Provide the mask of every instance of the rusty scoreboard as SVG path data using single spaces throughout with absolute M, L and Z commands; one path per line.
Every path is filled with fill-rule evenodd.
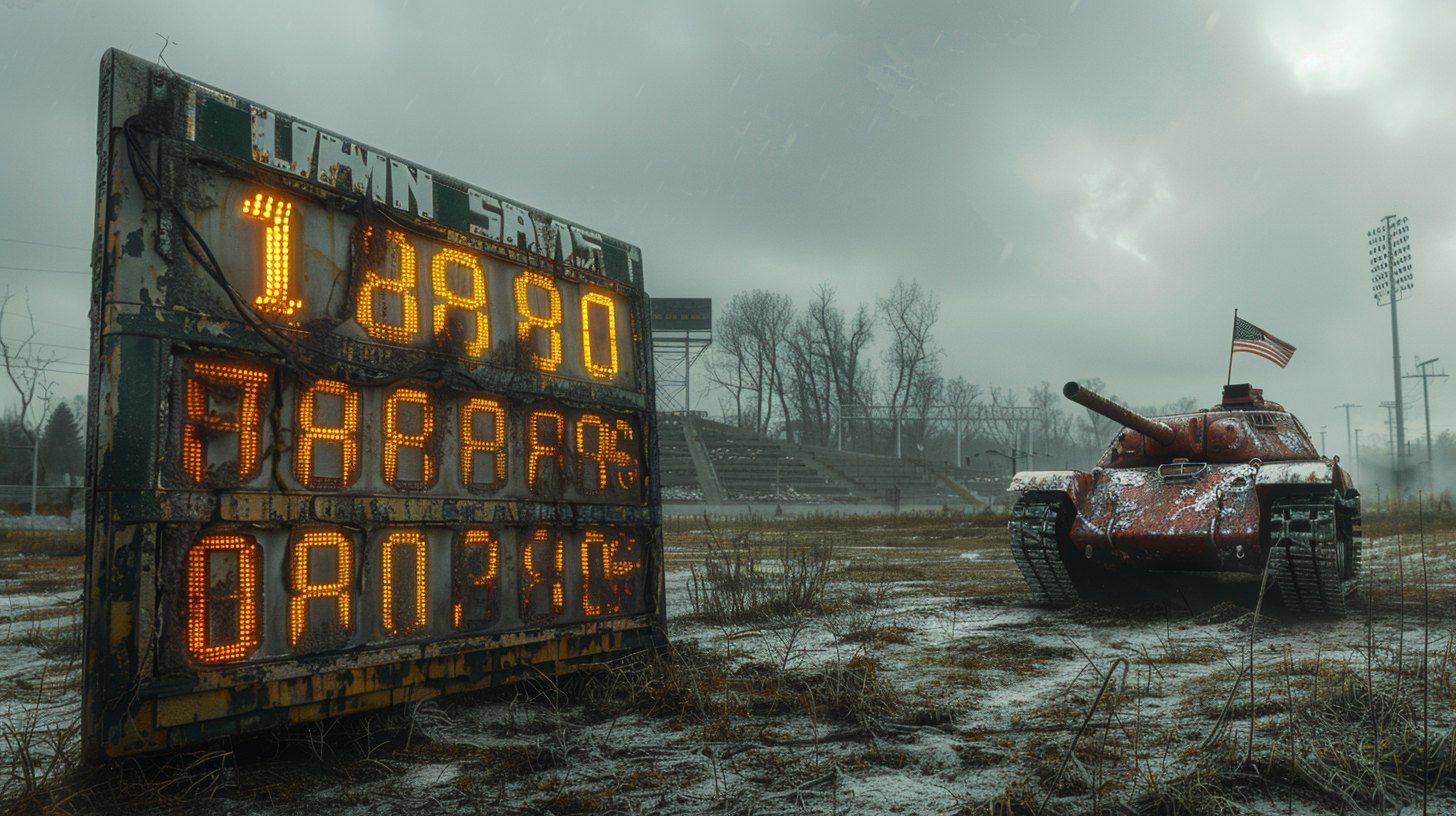
M 84 732 L 87 757 L 103 759 L 578 669 L 652 642 L 662 618 L 661 534 L 648 309 L 638 248 L 113 50 L 101 62 L 90 404 Z

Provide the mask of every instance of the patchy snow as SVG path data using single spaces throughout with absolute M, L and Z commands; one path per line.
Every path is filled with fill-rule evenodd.
M 854 539 L 834 556 L 835 578 L 823 613 L 744 622 L 713 622 L 690 617 L 693 574 L 704 550 L 670 539 L 666 583 L 673 656 L 666 667 L 635 663 L 593 678 L 429 702 L 374 717 L 305 729 L 289 743 L 336 744 L 356 753 L 328 773 L 239 754 L 228 760 L 232 782 L 213 792 L 216 809 L 232 813 L 477 811 L 503 812 L 974 814 L 1023 784 L 1041 798 L 1053 776 L 1062 780 L 1053 800 L 1060 812 L 1085 812 L 1096 789 L 1123 802 L 1171 790 L 1206 758 L 1252 739 L 1256 756 L 1279 756 L 1290 706 L 1322 682 L 1356 683 L 1368 673 L 1378 683 L 1409 683 L 1394 699 L 1410 700 L 1422 657 L 1445 673 L 1456 645 L 1456 624 L 1442 600 L 1425 628 L 1413 596 L 1456 597 L 1451 541 L 1408 537 L 1367 543 L 1365 596 L 1376 599 L 1370 619 L 1362 612 L 1339 622 L 1286 618 L 1268 598 L 1269 624 L 1251 638 L 1244 610 L 1225 605 L 1202 617 L 1161 607 L 1047 609 L 1028 606 L 1002 535 L 962 530 L 952 537 L 905 529 L 881 546 Z M 78 592 L 0 595 L 0 716 L 9 727 L 63 737 L 79 716 L 78 654 L 64 635 L 75 623 Z M 1304 787 L 1293 793 L 1278 784 L 1231 793 L 1242 812 L 1324 813 L 1337 805 Z M 1432 683 L 1431 733 L 1447 733 L 1456 725 L 1455 694 Z M 1445 787 L 1433 792 L 1433 812 L 1448 812 L 1456 802 Z M 1253 659 L 1258 707 L 1249 712 L 1246 666 Z M 782 575 L 775 551 L 756 562 L 766 575 Z M 15 767 L 14 745 L 0 742 L 0 768 Z M 1105 680 L 1113 692 L 1093 709 Z M 1074 745 L 1079 759 L 1061 766 Z

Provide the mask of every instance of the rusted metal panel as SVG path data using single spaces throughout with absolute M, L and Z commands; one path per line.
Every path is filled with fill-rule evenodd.
M 93 288 L 93 356 L 89 436 L 85 753 L 94 760 L 508 682 L 527 673 L 569 671 L 650 642 L 662 622 L 661 523 L 648 309 L 638 248 L 115 51 L 103 58 Z
M 1082 500 L 1071 535 L 1080 550 L 1091 547 L 1094 553 L 1110 561 L 1170 569 L 1247 571 L 1260 569 L 1258 528 L 1259 509 L 1254 480 L 1257 469 L 1249 465 L 1211 466 L 1187 476 L 1161 477 L 1157 468 L 1104 471 Z
M 1092 481 L 1090 474 L 1073 470 L 1060 471 L 1025 471 L 1014 474 L 1007 492 L 1045 491 L 1062 492 L 1068 494 L 1074 501 L 1078 501 Z

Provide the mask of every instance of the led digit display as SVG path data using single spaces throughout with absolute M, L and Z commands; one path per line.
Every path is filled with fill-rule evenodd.
M 614 450 L 614 457 L 613 462 L 617 465 L 616 474 L 618 485 L 624 490 L 629 490 L 635 484 L 641 464 L 623 445 L 624 441 L 630 443 L 634 438 L 632 426 L 624 419 L 615 420 L 616 432 L 613 444 Z
M 630 489 L 636 478 L 637 462 L 630 452 L 619 448 L 619 439 L 632 440 L 631 426 L 622 420 L 613 420 L 593 414 L 584 414 L 575 424 L 575 439 L 578 467 L 578 487 L 585 495 L 594 495 L 607 489 L 610 471 L 615 473 L 615 482 L 622 490 Z
M 423 628 L 426 624 L 427 596 L 427 545 L 424 537 L 419 531 L 407 530 L 390 533 L 383 541 L 381 563 L 381 604 L 383 628 L 394 636 L 404 635 Z M 412 569 L 407 570 L 408 581 L 402 581 L 397 570 L 398 555 L 402 552 Z M 397 585 L 413 585 L 413 592 L 397 592 Z
M 550 529 L 538 528 L 531 532 L 530 539 L 522 546 L 521 617 L 526 621 L 539 622 L 557 617 L 564 607 L 564 548 L 561 533 Z
M 258 475 L 262 392 L 270 373 L 262 366 L 195 360 L 186 365 L 184 376 L 184 413 L 182 426 L 181 455 L 183 467 L 196 484 L 210 484 L 221 481 L 247 481 Z M 232 457 L 217 453 L 214 447 L 225 447 Z M 222 444 L 235 441 L 235 448 Z M 226 465 L 230 473 L 220 473 Z
M 532 672 L 570 673 L 651 645 L 661 630 L 661 515 L 649 313 L 638 247 L 117 51 L 102 66 L 91 348 L 87 490 L 83 746 L 87 760 L 100 761 L 516 681 Z
M 296 413 L 296 446 L 294 456 L 295 478 L 308 487 L 320 489 L 338 489 L 352 484 L 358 471 L 359 447 L 359 392 L 345 383 L 328 380 L 319 380 L 299 392 Z M 338 456 L 332 474 L 319 472 L 319 462 L 326 456 Z M 320 413 L 326 402 L 335 402 L 332 422 L 321 421 Z
M 487 288 L 484 273 L 479 260 L 474 256 L 462 251 L 447 248 L 436 253 L 431 261 L 434 302 L 433 315 L 434 330 L 438 342 L 445 343 L 452 340 L 461 343 L 467 357 L 478 357 L 490 344 Z M 470 292 L 467 296 L 458 294 L 450 288 L 449 273 L 452 267 L 464 271 Z M 450 322 L 452 310 L 463 313 L 457 316 L 469 322 Z
M 609 379 L 616 375 L 618 368 L 616 303 L 610 296 L 600 292 L 589 292 L 581 297 L 582 345 L 585 367 L 594 378 Z M 596 333 L 597 342 L 606 339 L 607 354 L 598 353 L 592 329 L 593 306 L 598 306 L 596 313 L 604 313 L 605 330 Z
M 385 277 L 372 268 L 365 271 L 363 280 L 359 285 L 356 303 L 356 319 L 371 337 L 398 344 L 408 344 L 419 332 L 419 316 L 418 299 L 414 291 L 417 284 L 416 252 L 404 234 L 396 230 L 384 230 L 385 235 L 381 261 L 382 267 L 394 273 Z M 364 235 L 364 257 L 373 258 L 371 241 L 376 240 L 374 228 L 368 227 Z
M 465 487 L 470 490 L 493 489 L 505 482 L 507 475 L 506 448 L 506 414 L 500 400 L 480 396 L 468 398 L 461 406 L 459 427 L 460 469 Z M 488 465 L 480 466 L 480 460 L 488 460 Z
M 318 530 L 303 533 L 291 547 L 289 617 L 289 643 L 293 649 L 301 651 L 340 646 L 351 635 L 353 627 L 353 542 L 350 534 L 337 530 Z M 311 621 L 311 606 L 317 599 L 323 602 L 312 607 L 332 607 L 333 615 Z
M 530 413 L 527 424 L 528 459 L 527 464 L 527 480 L 530 490 L 539 492 L 543 489 L 549 491 L 558 490 L 565 477 L 564 453 L 565 441 L 565 416 L 557 411 L 537 410 Z M 547 477 L 547 470 L 540 467 L 544 463 L 555 467 L 551 477 Z
M 245 660 L 253 654 L 261 643 L 261 622 L 259 610 L 259 579 L 261 550 L 252 536 L 227 534 L 204 536 L 188 551 L 186 570 L 187 580 L 186 613 L 188 646 L 191 657 L 199 663 L 207 664 Z
M 625 579 L 638 569 L 639 563 L 630 559 L 618 560 L 617 556 L 622 549 L 630 548 L 634 541 L 628 540 L 625 547 L 620 533 L 605 534 L 599 530 L 588 528 L 584 534 L 584 545 L 581 552 L 583 580 L 582 609 L 586 616 L 612 615 L 622 611 L 623 600 L 630 592 Z
M 524 270 L 516 276 L 514 285 L 515 301 L 518 317 L 517 330 L 519 343 L 528 353 L 536 366 L 544 371 L 554 372 L 562 362 L 562 346 L 560 328 L 562 313 L 560 292 L 552 278 L 547 274 L 532 270 Z M 543 332 L 547 336 L 548 354 L 541 354 L 535 336 L 536 332 Z
M 465 623 L 478 626 L 488 626 L 498 619 L 498 583 L 500 571 L 499 540 L 490 530 L 474 528 L 466 530 L 459 536 L 455 550 L 455 563 L 454 626 L 458 629 Z
M 383 471 L 385 480 L 398 490 L 422 489 L 433 483 L 435 466 L 430 438 L 434 431 L 433 401 L 429 392 L 411 388 L 399 388 L 389 395 L 384 401 L 383 454 Z M 405 474 L 401 475 L 401 453 L 408 454 Z M 402 415 L 407 410 L 414 415 L 401 422 Z
M 265 257 L 263 293 L 255 298 L 255 304 L 261 312 L 281 317 L 291 316 L 302 305 L 302 301 L 289 299 L 290 261 L 289 233 L 292 210 L 292 203 L 259 193 L 253 199 L 243 202 L 242 213 L 269 224 L 265 229 L 264 253 Z

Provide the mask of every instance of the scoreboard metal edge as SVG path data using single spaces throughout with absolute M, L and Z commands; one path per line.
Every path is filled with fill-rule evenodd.
M 660 494 L 648 299 L 641 285 L 640 254 L 626 244 L 586 232 L 627 257 L 627 269 L 598 260 L 596 276 L 616 272 L 617 290 L 629 295 L 637 379 L 632 393 L 540 376 L 525 390 L 536 397 L 586 405 L 608 404 L 641 422 L 640 507 L 621 508 L 505 498 L 461 501 L 411 497 L 337 497 L 302 494 L 163 489 L 161 473 L 170 454 L 165 406 L 171 397 L 177 348 L 241 348 L 265 358 L 275 350 L 238 321 L 217 320 L 180 309 L 119 308 L 109 297 L 119 265 L 138 254 L 160 253 L 172 271 L 191 266 L 176 215 L 145 200 L 127 146 L 127 124 L 140 119 L 165 134 L 147 142 L 146 159 L 176 171 L 182 162 L 204 162 L 219 173 L 336 202 L 371 197 L 320 185 L 259 164 L 236 151 L 221 151 L 177 139 L 191 123 L 187 101 L 200 92 L 244 110 L 252 103 L 112 49 L 102 58 L 99 101 L 96 239 L 93 246 L 92 355 L 89 389 L 86 589 L 82 733 L 85 757 L 97 761 L 273 727 L 406 703 L 448 693 L 484 688 L 526 677 L 559 675 L 647 645 L 661 637 L 663 583 Z M 249 519 L 267 525 L 327 520 L 334 512 L 448 525 L 467 520 L 578 525 L 605 518 L 637 524 L 651 532 L 642 543 L 642 610 L 631 615 L 430 639 L 196 672 L 157 671 L 161 640 L 180 637 L 159 609 L 163 563 L 167 524 L 183 519 L 202 525 Z M 571 279 L 591 280 L 594 271 L 569 268 L 565 257 L 543 258 L 520 247 L 485 244 L 407 213 L 388 212 L 389 220 L 530 268 L 546 267 Z M 518 382 L 517 373 L 479 367 L 481 388 Z M 145 219 L 149 228 L 124 236 L 112 229 L 119 217 Z M 539 211 L 514 205 L 533 216 L 576 229 Z M 477 189 L 435 173 L 438 183 Z

